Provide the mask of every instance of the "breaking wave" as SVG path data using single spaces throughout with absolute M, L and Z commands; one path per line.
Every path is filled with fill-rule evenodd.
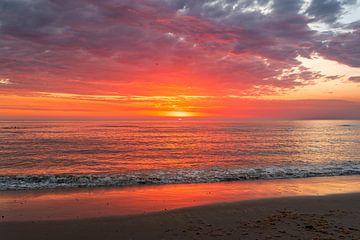
M 360 175 L 360 161 L 346 161 L 344 162 L 338 162 L 326 165 L 296 166 L 282 166 L 258 168 L 238 168 L 224 169 L 220 168 L 204 169 L 180 169 L 164 171 L 160 171 L 126 174 L 100 175 L 81 175 L 63 174 L 57 175 L 53 174 L 43 175 L 0 175 L 0 190 L 41 189 L 70 188 L 110 187 L 150 184 L 168 184 L 191 183 L 206 183 L 230 181 L 261 180 L 279 179 L 302 178 L 328 176 L 339 176 Z

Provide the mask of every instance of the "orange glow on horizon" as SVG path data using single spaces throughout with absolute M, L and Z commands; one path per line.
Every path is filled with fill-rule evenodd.
M 151 117 L 166 117 L 175 118 L 198 117 L 230 117 L 255 118 L 331 118 L 339 116 L 352 119 L 356 118 L 360 118 L 359 107 L 359 103 L 335 100 L 267 100 L 256 98 L 250 98 L 233 95 L 217 96 L 186 95 L 164 96 L 111 96 L 56 94 L 38 94 L 26 96 L 14 95 L 0 95 L 0 117 L 4 120 L 9 119 L 56 118 L 80 118 L 84 119 L 93 118 Z
M 178 118 L 181 119 L 179 118 L 192 117 L 199 116 L 199 114 L 198 113 L 182 111 L 169 111 L 171 112 L 167 112 L 163 113 L 165 117 L 166 116 Z

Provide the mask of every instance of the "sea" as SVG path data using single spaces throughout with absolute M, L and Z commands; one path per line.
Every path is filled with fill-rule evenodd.
M 67 188 L 114 187 L 151 184 L 206 183 L 214 182 L 283 179 L 334 176 L 360 175 L 360 121 L 336 120 L 271 121 L 267 120 L 250 121 L 238 120 L 204 120 L 168 119 L 166 120 L 76 121 L 66 121 L 0 122 L 0 190 L 19 190 Z

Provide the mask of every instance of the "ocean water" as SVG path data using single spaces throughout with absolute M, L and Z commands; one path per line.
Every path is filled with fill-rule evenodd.
M 0 122 L 0 190 L 119 186 L 146 184 L 187 183 L 233 181 L 240 181 L 260 179 L 278 179 L 323 176 L 360 175 L 360 121 L 220 121 L 161 120 L 157 121 L 119 121 L 55 122 Z

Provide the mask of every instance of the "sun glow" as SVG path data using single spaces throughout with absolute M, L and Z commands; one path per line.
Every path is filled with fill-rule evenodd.
M 165 112 L 165 116 L 171 117 L 175 117 L 179 119 L 179 120 L 185 117 L 191 117 L 198 116 L 198 114 L 193 112 L 179 111 L 168 111 L 170 112 Z

